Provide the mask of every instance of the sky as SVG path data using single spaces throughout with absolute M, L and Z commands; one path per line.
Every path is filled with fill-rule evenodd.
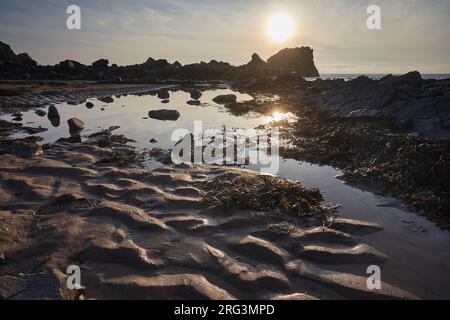
M 122 65 L 142 63 L 149 57 L 166 59 L 171 62 L 178 61 L 184 64 L 214 59 L 240 65 L 249 61 L 252 53 L 257 52 L 264 60 L 285 47 L 309 46 L 314 49 L 315 64 L 321 73 L 399 73 L 417 70 L 423 73 L 450 73 L 450 0 L 276 0 L 183 0 L 91 0 L 0 0 L 0 40 L 9 44 L 16 53 L 26 52 L 40 64 L 55 64 L 67 58 L 89 64 L 100 58 L 107 58 L 110 62 Z M 269 17 L 278 13 L 288 14 L 294 20 L 294 35 L 284 43 L 276 43 L 270 40 L 266 33 L 266 24 Z M 81 7 L 81 30 L 68 30 L 66 26 L 66 7 L 74 4 Z M 382 30 L 369 30 L 366 25 L 368 5 L 377 4 L 381 9 Z

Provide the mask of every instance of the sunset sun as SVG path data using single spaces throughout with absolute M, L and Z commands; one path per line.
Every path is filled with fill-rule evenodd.
M 266 29 L 267 35 L 273 42 L 280 43 L 284 42 L 291 38 L 294 32 L 294 22 L 292 18 L 288 15 L 284 14 L 275 14 L 270 16 L 267 22 Z

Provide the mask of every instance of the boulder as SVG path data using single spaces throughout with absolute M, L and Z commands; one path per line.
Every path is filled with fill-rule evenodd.
M 235 103 L 237 100 L 237 96 L 233 94 L 229 94 L 225 95 L 221 95 L 217 96 L 213 99 L 214 102 L 218 104 Z
M 83 121 L 77 118 L 72 118 L 67 121 L 67 122 L 71 131 L 80 131 L 84 129 L 85 127 L 85 125 Z
M 150 110 L 148 114 L 150 118 L 160 120 L 164 120 L 176 121 L 180 117 L 180 113 L 178 111 L 174 110 L 161 109 L 159 110 Z

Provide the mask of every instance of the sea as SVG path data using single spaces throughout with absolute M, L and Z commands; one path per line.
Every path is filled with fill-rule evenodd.
M 347 81 L 351 80 L 364 75 L 374 80 L 378 80 L 387 75 L 388 74 L 321 74 L 320 77 L 322 79 L 343 79 Z M 450 74 L 421 74 L 422 78 L 425 79 L 433 79 L 437 80 L 450 79 Z M 318 77 L 307 77 L 306 80 L 311 81 L 318 79 Z M 400 74 L 392 74 L 395 75 L 402 75 Z

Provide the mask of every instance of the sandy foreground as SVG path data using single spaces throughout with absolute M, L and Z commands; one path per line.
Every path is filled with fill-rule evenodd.
M 111 158 L 114 151 L 109 147 L 99 147 L 93 144 L 69 144 L 59 143 L 44 151 L 42 155 L 26 158 L 11 154 L 2 155 L 0 161 L 0 252 L 4 255 L 0 269 L 0 298 L 5 299 L 228 299 L 404 298 L 414 298 L 407 292 L 384 283 L 381 290 L 369 290 L 366 284 L 367 278 L 333 270 L 333 265 L 360 265 L 379 264 L 389 258 L 384 254 L 363 243 L 365 235 L 379 231 L 379 226 L 363 222 L 338 219 L 329 227 L 323 227 L 320 219 L 306 219 L 278 210 L 261 211 L 228 207 L 212 207 L 205 204 L 205 196 L 210 195 L 205 187 L 215 180 L 232 185 L 239 178 L 259 180 L 260 174 L 240 169 L 191 165 L 168 165 L 151 172 L 138 168 L 122 168 L 103 160 Z M 73 264 L 80 265 L 82 272 L 82 290 L 71 291 L 66 289 L 66 268 Z M 243 197 L 253 196 L 244 192 Z

